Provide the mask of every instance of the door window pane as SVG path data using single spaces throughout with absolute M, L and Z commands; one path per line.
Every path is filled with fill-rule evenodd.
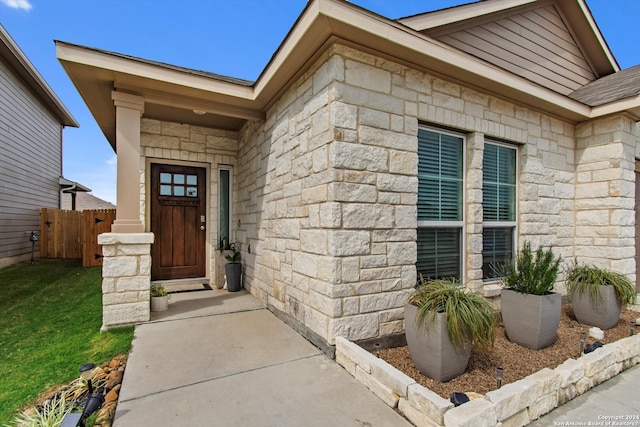
M 171 196 L 172 192 L 172 186 L 170 185 L 161 185 L 160 188 L 160 195 L 167 196 Z
M 168 184 L 172 183 L 172 174 L 170 173 L 160 173 L 160 182 L 164 184 Z

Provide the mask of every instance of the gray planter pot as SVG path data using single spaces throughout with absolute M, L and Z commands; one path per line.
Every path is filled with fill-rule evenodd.
M 150 307 L 152 312 L 155 312 L 164 311 L 168 309 L 168 297 L 164 296 L 161 296 L 157 297 L 151 297 L 151 305 Z
M 242 284 L 241 286 L 242 267 L 242 263 L 228 263 L 225 265 L 225 269 L 227 284 L 227 290 L 230 292 L 236 292 L 241 290 Z
M 598 327 L 602 329 L 609 329 L 613 327 L 617 324 L 620 317 L 622 307 L 619 303 L 614 286 L 600 286 L 600 290 L 602 297 L 602 303 L 598 306 L 594 306 L 591 301 L 590 297 L 588 293 L 577 293 L 572 296 L 572 307 L 577 320 L 581 323 Z
M 472 346 L 470 342 L 461 348 L 455 349 L 448 336 L 445 313 L 437 314 L 435 322 L 426 327 L 419 327 L 416 322 L 417 307 L 409 303 L 405 307 L 405 331 L 407 342 L 412 359 L 417 369 L 423 374 L 439 382 L 446 382 L 460 375 L 465 371 L 470 355 Z
M 561 316 L 561 296 L 558 292 L 540 296 L 520 293 L 512 290 L 503 289 L 501 295 L 501 302 L 502 318 L 509 340 L 525 347 L 535 350 L 550 346 L 555 339 Z

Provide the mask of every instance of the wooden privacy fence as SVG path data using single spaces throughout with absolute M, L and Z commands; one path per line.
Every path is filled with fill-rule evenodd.
M 81 259 L 84 267 L 102 265 L 102 248 L 97 242 L 97 236 L 102 233 L 110 232 L 112 224 L 116 217 L 116 209 L 106 209 L 77 211 L 41 208 L 41 217 L 40 257 L 47 258 Z

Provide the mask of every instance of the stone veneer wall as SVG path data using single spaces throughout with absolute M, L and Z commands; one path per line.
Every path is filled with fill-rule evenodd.
M 235 179 L 237 162 L 238 136 L 236 132 L 142 118 L 141 123 L 141 185 L 140 216 L 146 230 L 150 229 L 148 208 L 146 196 L 150 191 L 150 185 L 147 181 L 150 171 L 147 171 L 147 160 L 159 163 L 180 164 L 191 166 L 207 168 L 208 186 L 209 192 L 207 196 L 208 208 L 208 236 L 207 241 L 210 249 L 208 265 L 209 277 L 214 284 L 222 279 L 221 271 L 217 271 L 219 253 L 216 249 L 218 240 L 218 175 L 219 165 L 232 166 L 232 183 Z M 232 194 L 232 202 L 236 195 Z
M 603 267 L 613 269 L 635 279 L 635 177 L 635 158 L 640 155 L 640 148 L 637 124 L 629 118 L 616 116 L 596 120 L 577 126 L 577 147 L 576 219 L 576 245 L 575 254 L 579 261 L 597 264 Z
M 336 336 L 359 340 L 403 332 L 403 304 L 416 279 L 417 130 L 420 122 L 466 133 L 467 173 L 465 196 L 465 270 L 467 287 L 486 289 L 481 279 L 482 224 L 481 195 L 483 149 L 488 138 L 520 145 L 519 214 L 518 237 L 530 240 L 533 246 L 552 244 L 558 253 L 570 260 L 574 253 L 574 197 L 575 175 L 574 126 L 543 114 L 336 43 L 269 109 L 265 123 L 249 123 L 240 133 L 236 210 L 243 222 L 238 231 L 239 240 L 253 249 L 247 256 L 247 285 L 263 302 L 296 319 L 332 345 Z
M 103 233 L 98 236 L 98 242 L 102 247 L 103 258 L 102 275 L 102 291 L 103 319 L 102 330 L 120 326 L 131 325 L 135 323 L 148 321 L 150 316 L 150 276 L 151 264 L 150 247 L 155 237 L 150 233 Z
M 378 358 L 355 344 L 341 337 L 336 338 L 336 361 L 348 372 L 368 388 L 390 407 L 395 408 L 418 427 L 447 426 L 524 426 L 579 395 L 640 362 L 640 335 L 635 335 L 606 345 L 594 352 L 584 355 L 577 359 L 569 359 L 553 369 L 546 368 L 522 379 L 489 392 L 484 396 L 456 407 L 448 400 L 421 385 L 383 360 Z

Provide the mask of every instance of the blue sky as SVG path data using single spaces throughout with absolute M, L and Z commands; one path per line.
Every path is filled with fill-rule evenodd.
M 250 80 L 256 79 L 305 6 L 307 0 L 0 0 L 0 22 L 80 124 L 80 129 L 66 128 L 64 133 L 63 172 L 65 177 L 89 187 L 96 196 L 115 203 L 115 155 L 90 113 L 56 58 L 54 39 Z M 640 0 L 586 0 L 620 67 L 627 68 L 640 63 L 640 52 L 633 42 L 640 39 Z M 390 18 L 396 18 L 465 3 L 465 0 L 352 0 L 353 3 Z

